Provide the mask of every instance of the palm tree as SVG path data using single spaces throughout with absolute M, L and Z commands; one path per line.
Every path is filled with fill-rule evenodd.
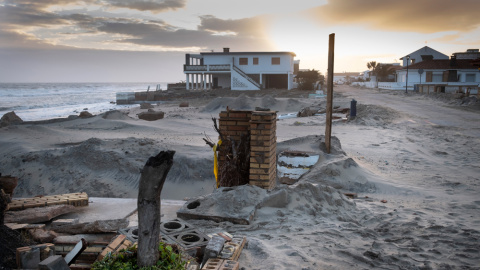
M 368 62 L 367 65 L 367 66 L 369 70 L 372 69 L 372 73 L 375 75 L 376 74 L 375 70 L 376 72 L 377 65 L 376 61 L 370 61 L 372 62 Z M 370 78 L 370 74 L 369 72 L 369 76 Z

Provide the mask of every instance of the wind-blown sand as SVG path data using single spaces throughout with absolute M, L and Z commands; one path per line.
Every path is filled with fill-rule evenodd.
M 212 206 L 198 211 L 209 211 L 221 215 L 237 215 L 254 212 L 254 219 L 248 225 L 200 220 L 188 221 L 208 233 L 223 231 L 247 236 L 249 242 L 240 259 L 240 265 L 246 269 L 422 269 L 480 269 L 480 102 L 472 102 L 472 98 L 461 100 L 448 99 L 443 95 L 425 95 L 337 86 L 335 90 L 334 105 L 349 108 L 352 97 L 357 100 L 357 118 L 349 121 L 335 121 L 332 129 L 334 148 L 331 154 L 326 154 L 322 145 L 325 115 L 284 119 L 277 121 L 277 151 L 292 150 L 313 152 L 320 155 L 319 162 L 293 186 L 279 185 L 271 192 L 248 186 L 214 190 L 213 151 L 201 140 L 206 136 L 216 140 L 211 118 L 227 107 L 234 109 L 253 109 L 257 107 L 268 107 L 282 114 L 296 112 L 307 106 L 325 108 L 325 100 L 304 99 L 309 94 L 301 91 L 272 91 L 244 93 L 212 93 L 205 98 L 189 100 L 192 107 L 178 108 L 179 100 L 153 107 L 165 112 L 165 119 L 152 122 L 140 120 L 135 116 L 143 110 L 136 108 L 126 112 L 115 111 L 85 119 L 27 123 L 0 128 L 0 173 L 20 177 L 15 197 L 23 197 L 85 191 L 92 197 L 136 197 L 140 170 L 149 157 L 167 149 L 175 150 L 174 163 L 162 193 L 162 199 L 185 199 L 206 204 L 216 200 Z M 348 199 L 343 192 L 358 192 L 358 199 Z

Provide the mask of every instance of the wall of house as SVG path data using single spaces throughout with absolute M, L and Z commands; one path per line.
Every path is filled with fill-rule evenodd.
M 285 74 L 289 72 L 293 73 L 294 67 L 293 68 L 294 63 L 293 56 L 289 54 L 251 54 L 239 55 L 235 54 L 215 55 L 210 55 L 206 54 L 204 57 L 204 65 L 227 64 L 231 64 L 234 60 L 234 64 L 243 71 L 248 74 L 273 73 L 285 73 Z M 280 57 L 280 65 L 272 65 L 272 57 Z M 241 58 L 248 58 L 248 65 L 240 65 L 239 60 Z M 258 65 L 253 65 L 253 58 L 258 58 Z

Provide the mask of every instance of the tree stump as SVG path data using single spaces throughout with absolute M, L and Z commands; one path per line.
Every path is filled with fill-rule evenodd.
M 159 258 L 158 252 L 160 231 L 160 197 L 166 177 L 173 163 L 173 157 L 176 151 L 162 151 L 157 156 L 149 158 L 142 171 L 139 186 L 139 191 L 137 204 L 138 212 L 138 252 L 137 259 L 139 267 L 152 266 L 156 264 Z

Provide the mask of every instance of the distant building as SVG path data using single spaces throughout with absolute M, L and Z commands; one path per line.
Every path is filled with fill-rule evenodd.
M 291 52 L 231 52 L 229 48 L 224 48 L 223 52 L 205 52 L 198 54 L 186 54 L 185 58 L 184 73 L 186 76 L 186 89 L 203 89 L 222 88 L 234 90 L 258 90 L 266 88 L 292 89 L 294 86 L 293 80 L 295 75 L 299 69 L 299 60 L 294 60 L 295 53 Z
M 457 60 L 464 59 L 480 59 L 480 53 L 479 49 L 469 49 L 465 52 L 459 52 L 453 53 Z
M 363 78 L 363 73 L 359 72 L 345 72 L 341 73 L 334 73 L 333 82 L 335 84 L 343 84 L 358 80 L 359 78 Z

